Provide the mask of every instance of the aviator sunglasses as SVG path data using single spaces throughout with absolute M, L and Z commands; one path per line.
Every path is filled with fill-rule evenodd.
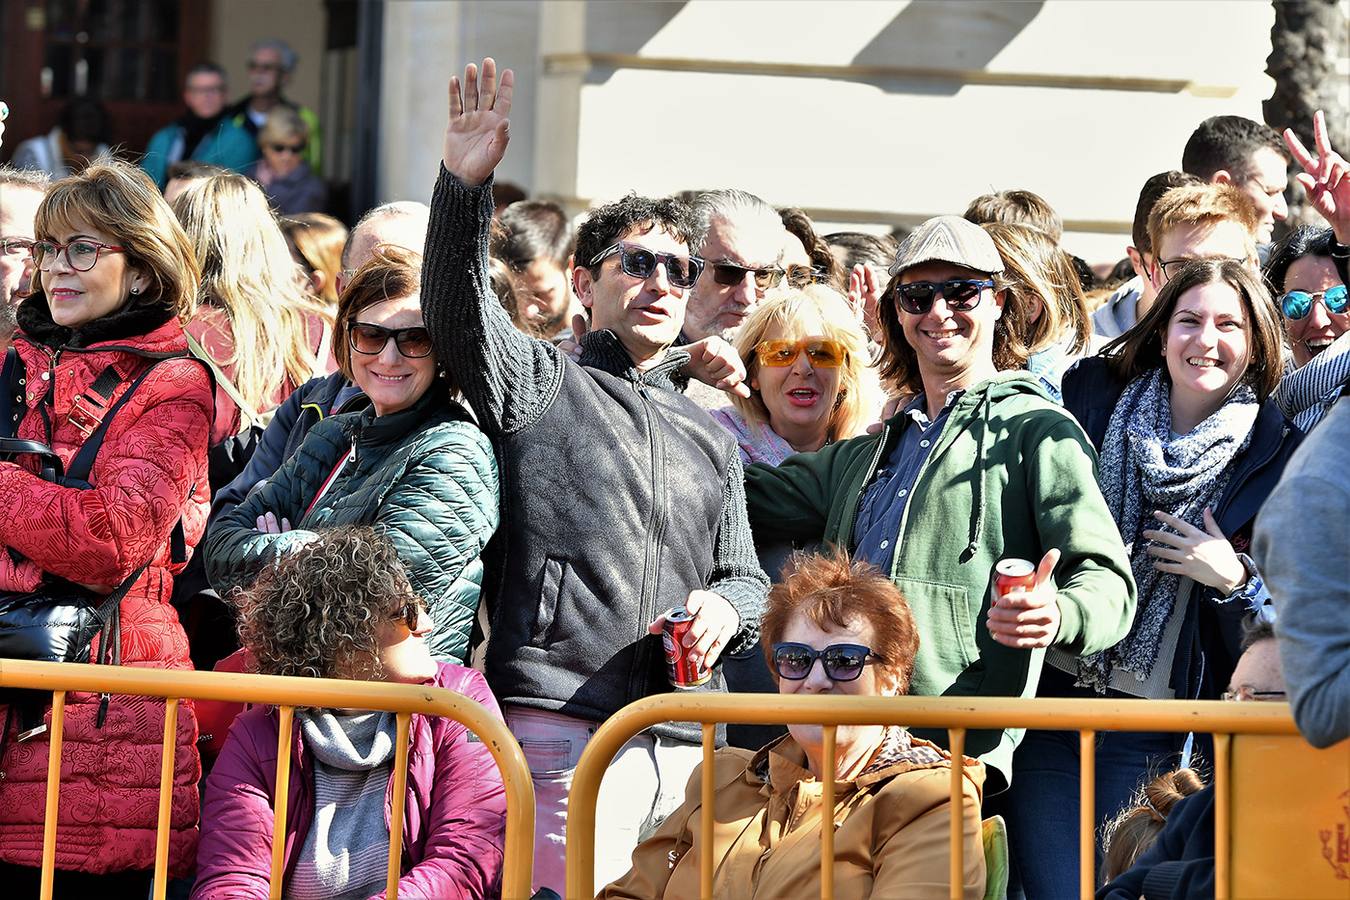
M 854 681 L 860 676 L 865 666 L 871 662 L 883 660 L 866 646 L 848 643 L 832 644 L 819 651 L 806 644 L 794 642 L 780 642 L 772 645 L 774 669 L 781 678 L 796 681 L 807 679 L 817 657 L 821 660 L 824 673 L 830 680 L 837 682 Z
M 843 363 L 847 352 L 842 344 L 837 341 L 826 338 L 805 338 L 797 341 L 783 340 L 764 340 L 755 345 L 754 351 L 760 365 L 767 367 L 786 367 L 795 363 L 801 353 L 805 352 L 811 365 L 815 368 L 839 368 Z
M 962 279 L 958 278 L 939 282 L 920 281 L 902 284 L 897 286 L 897 300 L 900 307 L 909 314 L 924 315 L 931 309 L 938 296 L 943 297 L 949 309 L 955 311 L 968 311 L 977 307 L 983 289 L 996 287 L 993 279 Z
M 1314 301 L 1321 300 L 1328 313 L 1339 314 L 1346 311 L 1349 302 L 1347 286 L 1343 284 L 1334 286 L 1322 292 L 1308 292 L 1297 290 L 1289 291 L 1282 296 L 1280 302 L 1282 311 L 1286 318 L 1296 321 L 1305 317 L 1311 312 Z
M 370 323 L 355 322 L 351 325 L 349 331 L 349 343 L 353 350 L 364 355 L 377 355 L 382 352 L 391 338 L 395 341 L 398 352 L 406 358 L 425 358 L 432 352 L 432 344 L 427 328 L 420 326 L 397 329 L 390 329 Z
M 685 289 L 693 287 L 704 266 L 703 260 L 694 256 L 681 256 L 657 252 L 638 246 L 619 242 L 593 256 L 587 266 L 594 267 L 613 254 L 618 253 L 622 271 L 632 277 L 646 280 L 654 274 L 658 264 L 664 264 L 669 282 L 673 287 Z

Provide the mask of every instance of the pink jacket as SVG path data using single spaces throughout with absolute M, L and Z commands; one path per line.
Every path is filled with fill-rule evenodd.
M 410 731 L 409 772 L 403 827 L 404 850 L 399 893 L 400 898 L 477 898 L 495 896 L 500 888 L 505 828 L 505 792 L 500 774 L 486 746 L 451 719 L 413 715 Z M 268 897 L 278 721 L 275 710 L 257 705 L 237 717 L 220 756 L 206 781 L 194 900 L 233 900 Z M 313 758 L 304 746 L 298 722 L 293 737 L 284 866 L 288 881 L 313 818 Z M 459 692 L 500 715 L 499 707 L 480 672 L 447 663 L 439 663 L 434 685 Z M 386 824 L 391 814 L 392 776 L 386 799 Z

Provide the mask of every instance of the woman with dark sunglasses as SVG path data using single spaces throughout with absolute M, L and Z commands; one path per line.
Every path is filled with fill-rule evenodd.
M 213 585 L 222 592 L 247 584 L 278 557 L 314 539 L 317 532 L 342 525 L 372 524 L 394 542 L 416 591 L 427 603 L 432 623 L 429 642 L 436 659 L 462 663 L 468 658 L 470 633 L 478 607 L 483 568 L 478 556 L 498 523 L 498 476 L 490 445 L 464 408 L 449 398 L 456 392 L 437 363 L 419 306 L 421 256 L 400 248 L 384 247 L 354 275 L 340 297 L 333 347 L 341 370 L 370 400 L 370 408 L 331 417 L 314 426 L 294 455 L 250 497 L 212 525 L 206 544 L 206 568 Z
M 701 844 L 702 768 L 688 782 L 686 802 L 634 851 L 632 870 L 600 892 L 602 898 L 680 898 L 698 896 L 701 856 L 713 855 L 715 897 L 810 897 L 819 892 L 822 807 L 821 779 L 827 770 L 821 726 L 789 725 L 789 734 L 756 752 L 727 748 L 714 756 L 715 835 L 712 848 Z M 897 726 L 838 726 L 832 772 L 836 781 L 834 895 L 842 899 L 948 896 L 951 769 L 949 753 Z M 771 590 L 762 624 L 767 658 L 783 695 L 895 696 L 906 693 L 920 639 L 908 604 L 892 582 L 871 565 L 853 562 L 842 552 L 833 556 L 795 555 L 790 576 Z M 984 765 L 967 757 L 964 769 L 964 898 L 984 897 L 986 881 L 980 812 Z
M 1332 229 L 1301 226 L 1275 246 L 1263 272 L 1280 309 L 1293 361 L 1272 398 L 1305 434 L 1321 421 L 1350 377 L 1350 338 L 1344 337 L 1350 329 L 1350 296 L 1347 291 L 1347 264 L 1350 260 L 1350 248 L 1339 243 Z
M 743 463 L 778 464 L 793 453 L 817 450 L 826 444 L 861 433 L 877 414 L 881 399 L 876 375 L 869 363 L 866 334 L 843 296 L 826 285 L 812 284 L 790 288 L 758 305 L 739 330 L 735 347 L 745 366 L 750 397 L 729 394 L 732 405 L 711 411 L 711 415 L 736 438 Z
M 257 137 L 261 158 L 244 172 L 259 184 L 277 213 L 283 216 L 314 212 L 325 212 L 327 208 L 327 186 L 323 179 L 313 171 L 305 158 L 310 136 L 309 126 L 296 109 L 283 105 L 273 109 L 259 131 Z
M 461 693 L 500 716 L 499 708 L 482 675 L 462 666 L 434 661 L 425 640 L 433 625 L 405 570 L 402 551 L 371 527 L 344 527 L 329 531 L 283 559 L 239 598 L 242 638 L 255 670 L 263 674 L 431 685 Z M 287 898 L 365 898 L 384 891 L 390 836 L 389 806 L 396 754 L 395 714 L 352 709 L 296 709 L 292 745 L 282 889 Z M 400 897 L 493 897 L 503 862 L 505 796 L 501 776 L 486 746 L 451 719 L 413 714 L 410 724 Z M 279 724 L 275 708 L 257 705 L 235 719 L 219 759 L 205 783 L 202 837 L 198 852 L 194 900 L 232 900 L 268 897 L 272 854 L 272 813 Z

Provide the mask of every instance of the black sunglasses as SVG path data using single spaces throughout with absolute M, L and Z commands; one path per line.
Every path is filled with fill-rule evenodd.
M 761 291 L 777 286 L 782 280 L 786 271 L 777 265 L 760 268 L 751 268 L 728 262 L 712 263 L 713 280 L 719 285 L 730 286 L 741 284 L 744 280 L 747 273 L 753 273 L 756 288 Z
M 428 331 L 423 325 L 399 329 L 390 329 L 370 323 L 355 322 L 349 326 L 349 343 L 353 350 L 364 355 L 376 355 L 382 352 L 390 339 L 394 340 L 399 353 L 406 358 L 424 358 L 431 354 L 433 347 Z
M 690 288 L 696 283 L 704 265 L 703 259 L 693 256 L 681 256 L 653 251 L 643 247 L 619 242 L 596 254 L 588 263 L 588 267 L 594 267 L 613 254 L 619 253 L 621 270 L 632 277 L 646 280 L 654 274 L 658 264 L 664 264 L 669 282 L 674 287 L 684 289 Z
M 781 678 L 797 681 L 807 679 L 817 657 L 821 660 L 824 673 L 831 681 L 844 682 L 856 680 L 869 662 L 884 661 L 867 646 L 847 643 L 832 644 L 819 651 L 804 643 L 790 642 L 780 642 L 772 645 L 774 669 Z
M 925 315 L 932 307 L 939 295 L 944 299 L 949 309 L 956 311 L 970 311 L 978 305 L 982 291 L 986 288 L 993 289 L 996 283 L 991 279 L 950 279 L 943 282 L 922 281 L 900 284 L 897 289 L 897 298 L 899 305 L 905 312 L 915 315 Z
M 402 623 L 411 632 L 417 632 L 423 608 L 421 601 L 415 598 L 411 598 L 405 602 L 394 618 Z
M 292 144 L 271 143 L 267 146 L 274 152 L 279 154 L 283 153 L 300 154 L 306 149 L 306 143 L 302 142 L 297 144 Z

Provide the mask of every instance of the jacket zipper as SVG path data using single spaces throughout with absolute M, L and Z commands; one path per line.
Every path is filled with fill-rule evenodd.
M 654 607 L 661 542 L 666 522 L 665 507 L 665 450 L 663 436 L 655 424 L 650 398 L 644 385 L 635 381 L 633 387 L 642 404 L 649 434 L 652 466 L 652 508 L 648 526 L 648 535 L 644 549 L 644 567 L 639 618 L 635 628 L 637 645 L 628 693 L 630 697 L 645 695 L 651 641 L 645 641 L 647 624 L 655 617 Z

